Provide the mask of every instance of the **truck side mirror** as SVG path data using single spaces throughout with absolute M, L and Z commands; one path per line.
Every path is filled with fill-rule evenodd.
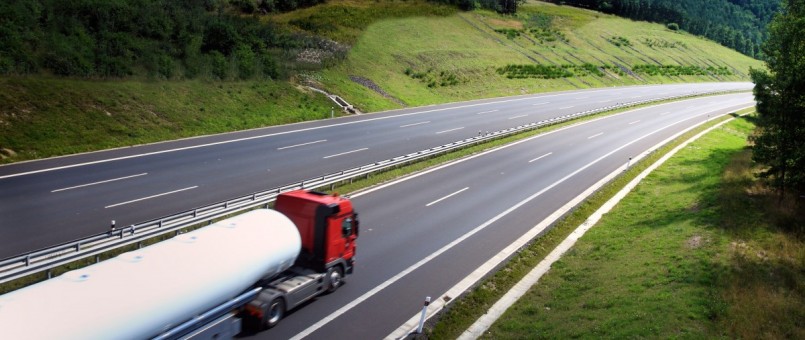
M 358 215 L 356 212 L 353 216 L 354 230 L 354 235 L 357 237 L 359 233 L 359 222 Z

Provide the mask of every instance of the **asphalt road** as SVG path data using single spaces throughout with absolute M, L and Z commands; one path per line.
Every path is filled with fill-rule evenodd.
M 105 231 L 113 218 L 121 227 L 196 207 L 424 149 L 477 135 L 479 131 L 492 131 L 563 115 L 624 102 L 720 90 L 751 89 L 751 83 L 713 83 L 609 88 L 491 99 L 402 110 L 216 135 L 0 166 L 0 259 Z
M 307 338 L 316 339 L 383 339 L 420 311 L 425 295 L 442 300 L 447 291 L 538 223 L 605 176 L 623 166 L 628 160 L 678 132 L 713 117 L 755 104 L 751 94 L 734 94 L 694 99 L 645 108 L 603 118 L 543 135 L 416 176 L 412 178 L 353 197 L 354 204 L 361 217 L 361 235 L 358 241 L 358 259 L 355 272 L 338 292 L 318 298 L 307 306 L 293 312 L 275 328 L 251 337 L 263 339 Z

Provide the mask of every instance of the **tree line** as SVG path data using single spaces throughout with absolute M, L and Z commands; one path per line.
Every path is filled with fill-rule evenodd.
M 760 47 L 767 36 L 766 27 L 779 8 L 780 0 L 618 0 L 547 0 L 555 3 L 587 8 L 632 19 L 667 24 L 670 28 L 677 27 L 693 34 L 703 36 L 754 58 L 763 59 L 763 52 Z
M 757 124 L 758 128 L 754 137 L 753 160 L 767 166 L 761 176 L 769 179 L 774 186 L 779 190 L 781 199 L 792 190 L 799 203 L 805 202 L 800 195 L 805 193 L 805 57 L 805 0 L 785 0 L 782 14 L 774 18 L 769 27 L 769 38 L 762 47 L 766 58 L 766 70 L 752 69 L 750 74 L 755 84 L 754 92 L 757 103 L 758 120 Z M 805 231 L 801 225 L 799 232 Z
M 170 79 L 205 77 L 220 79 L 244 79 L 282 76 L 283 69 L 277 65 L 283 50 L 303 48 L 322 44 L 316 38 L 286 31 L 274 25 L 261 23 L 256 15 L 260 12 L 284 11 L 317 4 L 324 0 L 71 0 L 7 0 L 0 3 L 0 74 L 30 74 L 46 72 L 61 76 L 72 76 L 92 78 L 124 77 L 138 75 Z

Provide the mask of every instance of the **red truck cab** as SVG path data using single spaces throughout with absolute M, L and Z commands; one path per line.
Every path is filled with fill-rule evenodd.
M 275 203 L 274 209 L 284 214 L 297 226 L 301 237 L 302 245 L 301 255 L 297 259 L 297 265 L 315 269 L 322 272 L 329 272 L 336 271 L 336 275 L 341 276 L 352 273 L 355 257 L 355 241 L 358 236 L 359 223 L 357 213 L 353 210 L 352 203 L 347 199 L 336 194 L 330 195 L 322 193 L 302 190 L 296 190 L 279 195 Z

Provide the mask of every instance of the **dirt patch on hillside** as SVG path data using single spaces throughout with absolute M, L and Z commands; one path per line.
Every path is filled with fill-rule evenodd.
M 348 77 L 353 81 L 376 92 L 386 98 L 406 108 L 408 105 L 401 100 L 391 95 L 386 92 L 378 85 L 371 80 L 363 77 L 351 75 Z

